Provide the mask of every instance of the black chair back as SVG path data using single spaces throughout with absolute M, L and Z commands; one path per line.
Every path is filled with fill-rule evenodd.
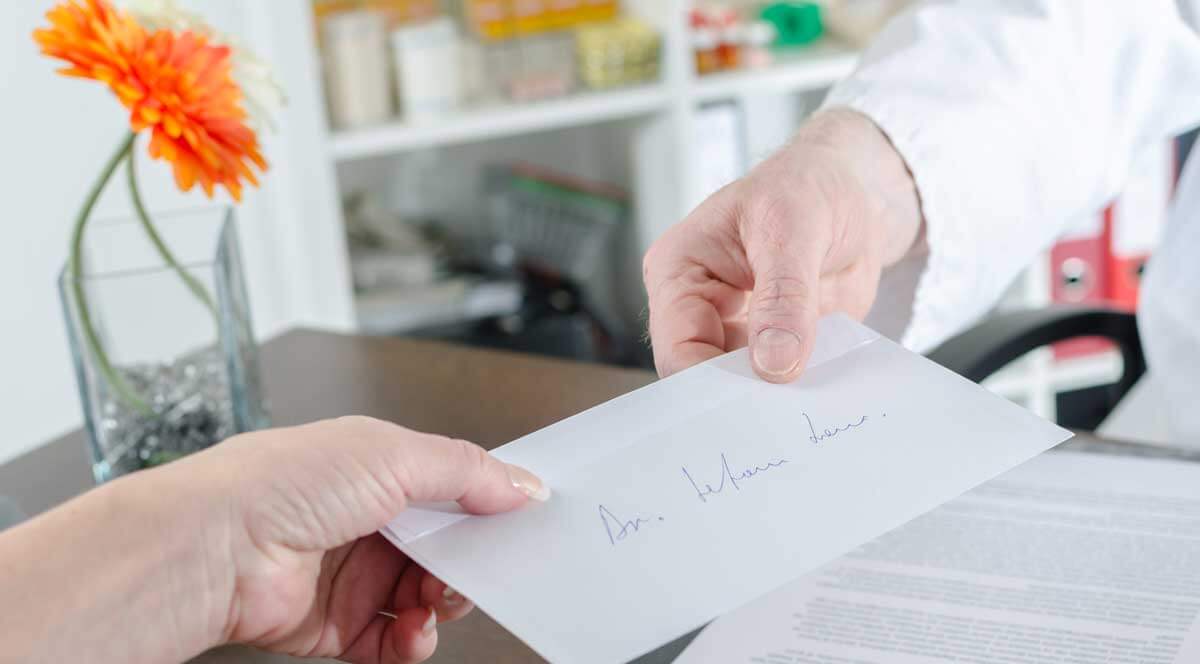
M 1012 311 L 998 314 L 969 330 L 948 340 L 928 355 L 930 359 L 974 382 L 981 382 L 999 369 L 1029 352 L 1043 346 L 1079 337 L 1102 337 L 1115 342 L 1123 358 L 1123 370 L 1120 379 L 1115 383 L 1092 390 L 1095 403 L 1088 406 L 1086 416 L 1079 421 L 1061 423 L 1067 426 L 1092 429 L 1112 410 L 1145 372 L 1146 367 L 1135 316 L 1127 312 L 1110 309 L 1087 307 L 1056 306 L 1044 309 Z

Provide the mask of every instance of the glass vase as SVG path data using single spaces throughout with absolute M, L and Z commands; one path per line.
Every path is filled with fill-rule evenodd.
M 237 433 L 262 428 L 269 424 L 259 372 L 257 353 L 232 210 L 225 207 L 156 215 L 152 234 L 135 218 L 90 222 L 85 230 L 80 275 L 72 274 L 69 261 L 59 277 L 59 289 L 81 401 L 94 476 L 98 484 L 136 470 L 165 463 L 212 445 Z

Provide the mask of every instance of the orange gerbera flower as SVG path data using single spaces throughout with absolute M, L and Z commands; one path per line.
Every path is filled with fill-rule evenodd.
M 70 63 L 60 73 L 104 82 L 129 110 L 132 131 L 151 130 L 150 156 L 170 161 L 178 187 L 187 192 L 197 181 L 211 198 L 216 186 L 224 186 L 236 201 L 241 199 L 242 181 L 258 184 L 251 163 L 264 172 L 267 167 L 254 132 L 246 125 L 241 92 L 231 77 L 230 49 L 190 32 L 175 33 L 162 29 L 149 34 L 131 17 L 103 0 L 69 0 L 46 13 L 52 27 L 34 31 L 34 38 L 44 54 Z

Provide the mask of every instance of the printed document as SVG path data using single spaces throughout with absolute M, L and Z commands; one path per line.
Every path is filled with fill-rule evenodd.
M 713 622 L 689 645 L 677 664 L 945 664 L 950 661 L 977 664 L 1109 663 L 1192 664 L 1200 661 L 1200 463 L 1054 451 L 1044 455 L 876 539 L 823 568 Z

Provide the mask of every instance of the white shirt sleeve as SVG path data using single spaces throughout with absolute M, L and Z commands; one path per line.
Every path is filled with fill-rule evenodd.
M 974 322 L 991 308 L 1023 268 L 1050 245 L 1071 220 L 1100 209 L 1124 183 L 1140 147 L 1171 136 L 1200 121 L 1200 37 L 1186 24 L 1172 0 L 1148 0 L 1098 3 L 1093 0 L 952 0 L 921 5 L 892 21 L 864 55 L 856 72 L 833 88 L 824 106 L 848 106 L 867 114 L 886 132 L 911 169 L 921 198 L 928 255 L 912 296 L 912 308 L 902 340 L 909 347 L 923 352 Z

